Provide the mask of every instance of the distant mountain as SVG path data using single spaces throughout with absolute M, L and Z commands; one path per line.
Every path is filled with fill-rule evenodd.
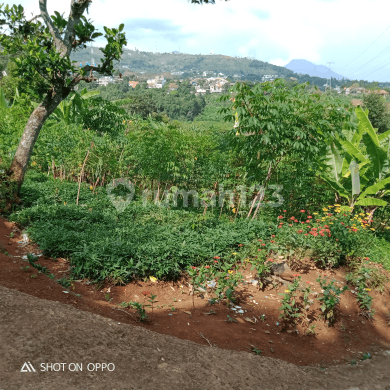
M 332 74 L 332 78 L 335 78 L 339 80 L 346 78 L 332 71 L 328 67 L 321 65 L 317 65 L 309 61 L 302 59 L 293 59 L 284 67 L 296 73 L 303 74 L 307 74 L 313 77 L 319 77 L 328 79 Z

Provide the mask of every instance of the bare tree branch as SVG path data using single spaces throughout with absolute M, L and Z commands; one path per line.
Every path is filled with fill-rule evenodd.
M 63 42 L 61 38 L 61 36 L 58 30 L 54 25 L 51 18 L 50 17 L 47 10 L 47 0 L 39 0 L 39 5 L 41 13 L 41 15 L 40 15 L 43 19 L 49 30 L 53 38 L 54 44 L 57 49 L 61 54 L 63 56 L 67 53 L 67 49 Z

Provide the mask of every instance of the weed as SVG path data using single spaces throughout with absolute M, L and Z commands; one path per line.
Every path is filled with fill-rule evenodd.
M 257 355 L 262 355 L 262 351 L 257 348 L 253 346 L 252 345 L 250 349 L 251 351 L 251 352 Z
M 106 301 L 110 302 L 113 298 L 110 298 L 110 293 L 106 293 L 105 296 Z
M 279 293 L 279 295 L 283 295 L 282 304 L 279 310 L 283 310 L 279 317 L 280 318 L 285 321 L 292 320 L 296 322 L 301 315 L 299 312 L 300 310 L 297 303 L 295 298 L 296 296 L 296 291 L 299 286 L 301 278 L 299 277 L 294 279 L 293 284 L 289 285 L 287 290 L 285 290 L 285 294 Z
M 65 288 L 69 288 L 71 286 L 71 282 L 65 277 L 61 277 L 63 278 L 57 279 L 57 283 L 58 283 Z
M 367 293 L 372 290 L 367 286 L 371 286 L 370 282 L 372 270 L 366 267 L 360 266 L 357 271 L 346 275 L 347 282 L 353 285 L 358 286 L 354 289 L 358 291 L 353 291 L 356 295 L 359 306 L 366 317 L 372 319 L 375 313 L 371 308 L 373 298 Z
M 362 360 L 367 360 L 372 358 L 373 357 L 369 354 L 371 353 L 364 353 L 361 359 Z
M 316 334 L 315 329 L 316 325 L 312 325 L 307 327 L 309 328 L 306 330 L 306 334 L 310 335 L 314 335 Z
M 339 303 L 340 299 L 340 295 L 348 289 L 348 286 L 345 286 L 341 289 L 334 284 L 335 281 L 333 280 L 328 284 L 326 284 L 326 278 L 322 280 L 321 276 L 315 280 L 320 284 L 320 285 L 323 290 L 323 294 L 317 298 L 322 304 L 320 308 L 323 313 L 325 319 L 328 320 L 330 325 L 334 324 L 335 318 L 335 310 Z
M 233 318 L 228 315 L 227 316 L 227 320 L 224 321 L 227 321 L 229 323 L 236 322 L 237 324 L 237 320 Z
M 352 360 L 350 364 L 352 365 L 356 365 L 357 363 L 356 359 L 355 359 L 353 360 Z
M 150 305 L 147 305 L 147 306 L 152 308 L 152 314 L 153 312 L 154 304 L 156 301 L 155 299 L 157 296 L 158 295 L 150 294 L 148 298 L 148 302 L 150 302 Z
M 21 267 L 22 270 L 25 271 L 29 270 L 31 268 L 28 266 L 24 266 L 26 267 Z
M 125 308 L 128 307 L 134 308 L 138 313 L 140 323 L 141 322 L 147 321 L 149 318 L 146 313 L 146 311 L 143 304 L 142 303 L 130 301 L 131 302 L 123 302 L 119 305 Z

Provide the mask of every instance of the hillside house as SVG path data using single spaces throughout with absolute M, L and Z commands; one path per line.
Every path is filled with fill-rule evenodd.
M 206 94 L 207 90 L 206 92 L 206 89 L 200 87 L 196 87 L 196 91 L 195 95 L 198 96 L 198 95 L 202 95 Z
M 368 92 L 365 88 L 361 87 L 351 87 L 347 88 L 344 88 L 345 95 L 354 94 L 364 94 Z
M 140 82 L 134 81 L 129 81 L 129 87 L 135 88 L 139 83 Z
M 175 90 L 178 90 L 179 87 L 178 84 L 174 83 L 170 83 L 169 85 L 168 92 Z
M 353 99 L 352 101 L 351 99 L 351 104 L 355 107 L 357 107 L 359 104 L 362 108 L 363 105 L 363 102 L 361 100 L 357 99 Z
M 277 75 L 263 75 L 262 78 L 262 80 L 260 81 L 264 82 L 269 81 L 273 81 L 279 76 Z
M 210 93 L 221 93 L 223 89 L 223 85 L 225 84 L 219 83 L 212 83 L 214 84 L 210 84 Z
M 161 88 L 165 85 L 166 81 L 164 77 L 162 76 L 157 76 L 153 79 L 149 79 L 147 80 L 148 88 Z
M 96 83 L 100 86 L 107 86 L 109 84 L 113 84 L 115 83 L 115 79 L 113 77 L 109 76 L 105 76 L 100 78 L 98 78 Z

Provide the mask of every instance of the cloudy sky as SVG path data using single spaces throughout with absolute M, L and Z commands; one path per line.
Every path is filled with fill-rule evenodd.
M 200 5 L 192 4 L 187 0 L 94 0 L 87 15 L 102 33 L 102 26 L 117 27 L 124 22 L 128 44 L 126 48 L 152 52 L 170 52 L 175 50 L 193 54 L 222 54 L 232 56 L 250 57 L 284 67 L 291 59 L 305 59 L 319 65 L 331 66 L 332 71 L 351 79 L 361 79 L 371 81 L 390 81 L 390 20 L 384 8 L 385 2 L 381 0 L 276 0 L 271 2 L 258 0 L 216 0 L 216 5 Z M 50 15 L 56 10 L 68 16 L 70 6 L 70 0 L 47 0 Z M 39 11 L 39 0 L 21 0 L 14 2 L 21 5 L 27 10 L 28 16 L 33 12 L 35 16 Z M 97 42 L 96 46 L 105 44 L 103 40 Z

